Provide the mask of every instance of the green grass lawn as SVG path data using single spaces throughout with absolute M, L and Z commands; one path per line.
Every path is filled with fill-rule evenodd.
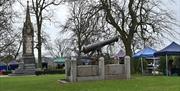
M 95 81 L 90 81 L 73 83 L 63 84 L 58 83 L 57 79 L 63 79 L 64 77 L 64 75 L 44 75 L 40 76 L 32 76 L 16 77 L 12 77 L 0 78 L 0 91 L 180 91 L 180 77 L 175 77 L 155 76 L 135 76 L 130 80 L 115 80 Z

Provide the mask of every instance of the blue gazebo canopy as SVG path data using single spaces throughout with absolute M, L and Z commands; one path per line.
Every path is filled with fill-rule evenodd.
M 146 58 L 153 57 L 155 52 L 157 51 L 149 47 L 147 47 L 145 48 L 144 49 L 139 51 L 132 57 L 137 58 L 145 57 Z
M 172 55 L 180 55 L 180 45 L 174 42 L 172 42 L 172 43 L 163 49 L 159 51 L 158 51 L 155 53 L 153 54 L 156 56 L 162 56 L 169 55 L 167 56 Z
M 154 57 L 154 53 L 157 51 L 149 47 L 147 47 L 145 48 L 144 49 L 137 52 L 133 57 L 136 58 L 141 58 L 141 70 L 143 75 L 144 71 L 142 70 L 144 70 L 143 66 L 143 62 L 142 58 L 147 58 Z
M 172 43 L 163 49 L 155 53 L 154 52 L 154 56 L 166 56 L 166 75 L 168 76 L 168 71 L 169 73 L 168 68 L 168 57 L 167 56 L 176 55 L 180 55 L 180 45 L 174 42 L 172 42 Z

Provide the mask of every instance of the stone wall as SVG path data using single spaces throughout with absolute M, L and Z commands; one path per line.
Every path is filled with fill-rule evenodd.
M 107 64 L 109 65 L 105 65 L 105 75 L 114 75 L 125 74 L 125 71 L 124 64 Z
M 77 66 L 77 76 L 80 77 L 84 77 L 93 76 L 97 76 L 99 72 L 98 71 L 98 65 L 81 65 Z
M 107 64 L 109 65 L 105 65 L 105 79 L 124 79 L 125 77 L 125 65 L 123 64 Z
M 101 57 L 99 60 L 99 64 L 97 65 L 77 65 L 77 61 L 76 60 L 66 61 L 65 68 L 66 66 L 66 79 L 72 82 L 82 81 L 91 80 L 97 80 L 114 79 L 130 79 L 130 57 L 126 56 L 125 59 L 125 60 L 124 64 L 110 64 L 104 65 L 104 58 Z

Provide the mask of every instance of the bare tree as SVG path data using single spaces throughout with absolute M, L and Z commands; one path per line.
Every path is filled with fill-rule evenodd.
M 38 42 L 36 47 L 38 50 L 38 64 L 40 65 L 37 65 L 41 68 L 42 59 L 41 58 L 42 52 L 41 54 L 42 50 L 41 52 L 42 46 L 42 36 L 41 34 L 42 30 L 42 26 L 43 22 L 45 19 L 49 19 L 51 17 L 45 16 L 45 12 L 46 13 L 50 12 L 48 11 L 48 7 L 52 6 L 53 5 L 58 6 L 56 5 L 60 5 L 63 1 L 64 0 L 32 0 L 32 6 L 34 14 L 35 14 L 37 31 Z
M 12 20 L 14 13 L 13 9 L 12 8 L 13 3 L 14 5 L 15 0 L 1 0 L 0 3 L 0 55 L 2 59 L 1 60 L 9 59 L 10 56 L 12 60 L 13 57 L 13 59 L 16 58 L 17 48 L 18 42 L 16 41 L 18 41 L 20 37 L 20 33 L 16 33 L 12 28 L 12 24 L 13 20 Z
M 55 42 L 55 47 L 56 45 L 55 49 L 56 57 L 60 57 L 67 56 L 71 55 L 72 49 L 71 50 L 72 44 L 70 42 L 72 41 L 69 39 L 56 39 Z
M 12 40 L 8 41 L 6 40 L 8 40 L 12 37 L 10 35 L 12 32 L 12 23 L 11 18 L 12 20 L 11 16 L 12 18 L 12 13 L 11 13 L 12 11 L 11 6 L 12 8 L 12 3 L 15 1 L 11 1 L 1 0 L 0 3 L 0 44 L 1 42 L 0 47 L 0 52 L 4 50 L 10 45 L 14 42 Z
M 120 38 L 125 46 L 126 54 L 130 56 L 132 55 L 132 44 L 135 39 L 135 34 L 140 38 L 144 41 L 147 41 L 148 38 L 153 37 L 157 35 L 159 35 L 163 36 L 163 32 L 164 33 L 172 34 L 173 31 L 169 31 L 172 29 L 170 25 L 175 24 L 175 19 L 169 14 L 167 10 L 163 9 L 161 6 L 161 2 L 157 0 L 100 0 L 100 4 L 102 5 L 103 10 L 106 17 L 106 21 L 113 26 L 120 35 Z
M 50 38 L 47 33 L 43 32 L 43 36 L 42 43 L 44 44 L 45 48 L 46 51 L 47 49 L 46 55 L 50 55 L 54 58 L 68 56 L 70 56 L 72 52 L 72 48 L 71 39 L 64 38 L 66 39 L 62 38 L 63 35 L 60 36 L 62 37 L 55 39 L 52 44 L 51 40 L 50 42 Z
M 68 19 L 66 23 L 63 27 L 63 31 L 72 32 L 71 40 L 74 45 L 74 51 L 78 56 L 82 55 L 82 47 L 85 45 L 96 42 L 96 41 L 101 39 L 103 37 L 109 38 L 107 31 L 110 29 L 107 27 L 107 23 L 105 22 L 104 21 L 103 13 L 99 11 L 102 9 L 96 4 L 96 1 L 83 0 L 79 0 L 77 1 L 70 4 L 70 15 L 71 15 Z

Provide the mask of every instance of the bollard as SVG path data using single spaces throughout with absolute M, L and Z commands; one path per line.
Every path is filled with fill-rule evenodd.
M 75 60 L 71 60 L 71 77 L 70 81 L 72 82 L 76 82 L 77 80 L 77 61 Z
M 125 56 L 125 69 L 126 79 L 130 79 L 131 78 L 130 65 L 130 57 L 129 56 Z
M 104 57 L 100 57 L 99 60 L 99 74 L 100 80 L 104 80 L 105 78 L 105 74 L 104 69 L 105 71 L 104 64 Z

